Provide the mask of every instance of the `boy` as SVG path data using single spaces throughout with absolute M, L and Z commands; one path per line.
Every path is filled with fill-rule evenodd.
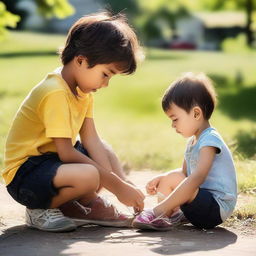
M 116 74 L 124 73 L 131 74 L 136 70 L 137 60 L 141 54 L 141 50 L 135 34 L 121 15 L 111 16 L 105 13 L 100 13 L 81 18 L 70 29 L 65 46 L 61 53 L 62 67 L 51 73 L 32 90 L 23 102 L 16 115 L 8 135 L 6 143 L 3 177 L 6 183 L 8 192 L 17 201 L 26 206 L 26 224 L 31 227 L 47 231 L 66 231 L 75 229 L 77 225 L 83 225 L 87 223 L 115 226 L 128 226 L 128 218 L 124 215 L 117 212 L 116 208 L 97 195 L 101 185 L 116 195 L 119 201 L 138 210 L 142 210 L 144 197 L 142 192 L 127 182 L 118 159 L 111 149 L 102 142 L 97 133 L 93 119 L 93 92 L 108 85 L 110 79 Z M 76 138 L 79 133 L 81 141 L 76 143 Z
M 176 132 L 189 139 L 182 168 L 156 177 L 147 183 L 146 189 L 148 193 L 152 195 L 156 193 L 163 196 L 159 204 L 152 209 L 144 211 L 137 216 L 133 223 L 134 227 L 142 229 L 167 230 L 172 228 L 174 224 L 177 224 L 183 221 L 188 221 L 197 227 L 207 229 L 215 227 L 225 221 L 232 213 L 235 207 L 237 196 L 237 182 L 235 169 L 231 153 L 221 136 L 215 128 L 211 127 L 209 120 L 215 107 L 216 95 L 213 87 L 209 79 L 203 74 L 196 75 L 192 73 L 187 73 L 172 83 L 165 93 L 162 100 L 162 107 L 166 115 L 171 119 L 172 125 Z M 181 211 L 177 212 L 180 206 Z

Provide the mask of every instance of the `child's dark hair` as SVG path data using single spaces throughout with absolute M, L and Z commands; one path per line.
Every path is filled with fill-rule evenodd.
M 105 12 L 101 12 L 80 18 L 71 28 L 68 34 L 64 49 L 60 51 L 62 63 L 64 65 L 68 63 L 76 56 L 83 55 L 87 60 L 90 68 L 91 68 L 98 64 L 104 64 L 115 63 L 118 65 L 118 69 L 122 70 L 122 73 L 131 74 L 136 70 L 138 60 L 144 57 L 135 33 L 128 24 L 124 15 L 120 14 L 113 16 Z
M 203 113 L 203 115 L 206 120 L 210 119 L 212 113 L 215 107 L 216 103 L 216 94 L 213 86 L 211 80 L 207 76 L 202 73 L 196 75 L 190 72 L 179 78 L 171 84 L 164 94 L 162 101 L 162 108 L 166 113 L 170 107 L 172 103 L 183 109 L 188 113 L 189 113 L 191 109 L 195 106 L 199 106 Z

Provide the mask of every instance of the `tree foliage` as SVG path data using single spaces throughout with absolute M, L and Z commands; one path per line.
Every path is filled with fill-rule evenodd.
M 38 8 L 38 10 L 44 17 L 48 18 L 55 17 L 60 18 L 64 18 L 74 13 L 74 11 L 73 7 L 69 4 L 68 0 L 30 0 L 35 2 Z M 15 8 L 17 5 L 19 1 L 7 0 L 9 1 L 1 0 L 3 1 L 0 0 L 0 39 L 4 37 L 6 35 L 7 31 L 7 27 L 15 28 L 20 20 L 20 16 L 16 14 L 12 14 L 14 13 L 16 9 Z
M 218 10 L 222 9 L 227 10 L 241 10 L 245 12 L 246 14 L 246 19 L 245 32 L 247 40 L 247 45 L 251 48 L 255 39 L 254 37 L 253 26 L 253 22 L 256 22 L 256 21 L 253 21 L 253 12 L 255 11 L 256 7 L 256 0 L 225 0 L 227 1 L 219 0 L 198 0 L 196 1 L 200 1 L 201 6 L 206 9 L 213 10 Z
M 61 19 L 73 14 L 74 12 L 74 11 L 73 7 L 69 4 L 68 0 L 35 0 L 36 3 L 38 7 L 39 12 L 48 18 L 55 17 L 59 18 Z
M 164 39 L 164 30 L 169 29 L 174 36 L 176 33 L 176 21 L 180 18 L 189 15 L 188 4 L 187 0 L 171 0 L 173 1 L 165 0 L 160 0 L 156 1 L 152 0 L 144 1 L 140 0 L 142 10 L 144 10 L 143 15 L 144 17 L 141 22 L 142 26 L 141 32 L 143 36 L 145 41 L 148 42 L 152 39 L 160 38 Z
M 20 20 L 19 16 L 13 14 L 8 11 L 7 11 L 6 7 L 4 3 L 0 2 L 0 39 L 4 37 L 6 34 L 6 29 L 4 29 L 8 26 L 13 28 L 16 27 L 17 22 Z

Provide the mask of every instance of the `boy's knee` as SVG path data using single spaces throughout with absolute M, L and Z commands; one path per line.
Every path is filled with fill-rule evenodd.
M 79 173 L 78 178 L 77 176 L 76 187 L 81 190 L 82 190 L 82 192 L 86 190 L 97 191 L 98 188 L 100 183 L 100 177 L 98 169 L 92 165 L 89 165 L 87 164 L 83 166 L 81 171 Z

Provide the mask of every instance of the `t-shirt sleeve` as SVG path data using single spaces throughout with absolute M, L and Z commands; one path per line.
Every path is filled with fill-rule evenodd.
M 204 137 L 202 141 L 200 142 L 199 149 L 200 150 L 201 148 L 209 146 L 214 147 L 218 149 L 217 153 L 221 153 L 222 149 L 222 146 L 223 144 L 220 138 L 214 134 L 208 134 L 208 135 Z
M 93 96 L 94 95 L 90 94 L 88 107 L 85 115 L 86 118 L 93 118 L 93 107 L 94 101 Z
M 54 137 L 59 138 L 72 138 L 71 118 L 71 116 L 68 102 L 67 97 L 63 91 L 58 91 L 49 94 L 43 98 L 39 105 L 37 110 L 45 128 L 45 133 L 48 138 Z

